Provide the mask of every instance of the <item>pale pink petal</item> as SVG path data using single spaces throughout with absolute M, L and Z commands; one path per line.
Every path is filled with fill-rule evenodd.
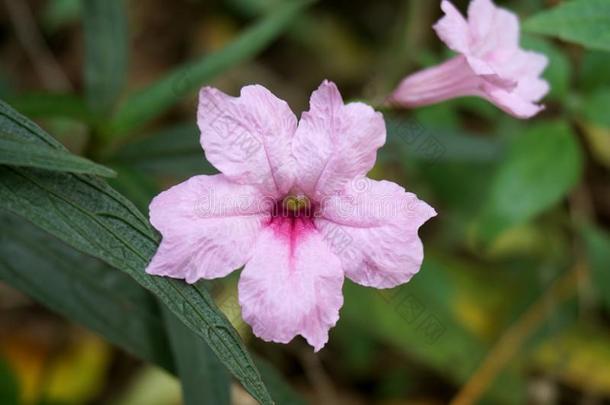
M 451 49 L 457 52 L 464 53 L 468 52 L 470 45 L 470 34 L 468 24 L 464 18 L 451 2 L 443 0 L 441 4 L 441 8 L 445 14 L 433 27 L 440 39 Z
M 543 79 L 536 77 L 528 77 L 520 81 L 519 85 L 515 91 L 519 96 L 526 100 L 537 102 L 543 98 L 549 91 L 550 87 L 547 81 Z
M 485 98 L 486 98 L 504 111 L 518 118 L 525 119 L 530 118 L 544 109 L 544 106 L 536 104 L 533 102 L 526 99 L 515 91 L 509 92 L 501 88 L 491 86 L 487 86 Z
M 542 73 L 548 64 L 548 59 L 545 55 L 535 52 L 530 51 L 516 50 L 507 56 L 498 64 L 497 71 L 502 75 L 506 77 L 517 77 L 521 79 L 525 77 L 537 77 Z
M 321 216 L 315 220 L 316 226 L 324 236 L 324 240 L 341 260 L 347 277 L 362 285 L 379 288 L 390 288 L 406 282 L 419 271 L 423 258 L 423 247 L 418 235 L 418 228 L 437 213 L 434 209 L 395 183 L 362 178 L 354 182 L 343 195 L 333 197 L 324 201 Z
M 491 76 L 496 75 L 496 71 L 494 69 L 489 63 L 484 60 L 474 56 L 469 55 L 465 57 L 474 73 L 478 75 L 489 75 Z
M 508 59 L 503 63 L 499 69 L 502 75 L 507 76 L 520 78 L 515 93 L 527 101 L 538 101 L 549 92 L 549 86 L 547 82 L 539 77 L 546 67 L 548 63 L 548 59 L 545 55 L 534 52 L 518 50 Z
M 543 54 L 537 52 L 529 51 L 521 51 L 525 56 L 526 62 L 523 64 L 525 65 L 524 70 L 526 69 L 528 75 L 533 76 L 537 76 L 541 75 L 548 65 L 549 61 L 547 56 Z
M 485 56 L 501 48 L 517 48 L 519 43 L 519 21 L 517 16 L 513 13 L 505 9 L 495 6 L 491 0 L 472 0 L 468 9 L 468 23 L 472 40 L 471 52 L 481 57 Z
M 317 90 L 313 92 L 310 101 L 310 110 L 302 114 L 293 142 L 293 154 L 297 163 L 297 185 L 314 200 L 342 189 L 348 181 L 359 175 L 365 175 L 373 166 L 376 159 L 376 152 L 385 142 L 386 136 L 385 123 L 381 114 L 365 104 L 356 102 L 345 105 L 335 83 L 324 81 Z
M 432 104 L 458 97 L 473 95 L 481 95 L 484 81 L 472 69 L 465 57 L 460 55 L 453 58 L 439 65 L 419 71 L 405 78 L 390 97 L 390 102 L 408 107 L 412 107 Z
M 196 176 L 167 190 L 155 197 L 150 205 L 150 222 L 162 235 L 161 245 L 145 271 L 150 274 L 186 279 L 190 284 L 202 278 L 209 279 L 225 276 L 243 265 L 250 258 L 257 235 L 269 219 L 269 203 L 259 189 L 253 186 L 233 184 L 224 175 Z
M 497 86 L 504 88 L 506 90 L 511 91 L 518 86 L 518 78 L 513 75 L 503 75 L 498 67 L 498 63 L 487 61 L 472 55 L 464 56 L 473 72 L 482 79 Z M 498 51 L 498 55 L 502 52 Z
M 296 118 L 287 104 L 260 85 L 243 86 L 240 97 L 231 97 L 214 88 L 206 87 L 201 90 L 199 98 L 198 123 L 201 133 L 201 143 L 207 159 L 220 171 L 235 182 L 256 185 L 269 195 L 280 196 L 284 194 L 292 187 L 294 180 L 294 164 L 291 154 L 291 143 L 296 127 Z
M 297 335 L 303 336 L 316 351 L 320 350 L 328 340 L 329 329 L 335 325 L 339 317 L 339 310 L 343 303 L 342 286 L 344 277 L 339 259 L 332 253 L 323 241 L 321 235 L 313 228 L 312 224 L 297 220 L 286 219 L 264 229 L 256 243 L 254 255 L 244 268 L 238 284 L 239 298 L 243 319 L 252 326 L 254 334 L 263 340 L 281 343 L 288 343 Z

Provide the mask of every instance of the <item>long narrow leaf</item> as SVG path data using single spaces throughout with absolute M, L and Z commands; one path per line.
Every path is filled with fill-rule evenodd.
M 0 164 L 15 166 L 38 168 L 48 170 L 97 175 L 105 177 L 111 177 L 117 175 L 114 171 L 101 165 L 92 162 L 86 159 L 72 154 L 66 151 L 57 149 L 52 149 L 46 146 L 19 141 L 15 138 L 4 133 L 0 132 Z
M 92 123 L 94 120 L 94 116 L 84 100 L 78 95 L 72 94 L 41 92 L 31 92 L 17 95 L 8 99 L 8 103 L 19 112 L 31 118 L 64 118 L 76 120 L 85 123 Z
M 187 64 L 175 70 L 157 82 L 139 91 L 127 98 L 117 113 L 109 131 L 113 134 L 124 133 L 144 124 L 174 105 L 180 98 L 199 87 L 227 69 L 254 56 L 280 35 L 312 0 L 289 0 L 281 4 L 271 13 L 246 31 L 230 44 L 221 50 Z
M 155 363 L 168 370 L 173 370 L 173 361 L 155 300 L 148 292 L 133 282 L 130 277 L 100 261 L 77 251 L 20 218 L 0 210 L 0 228 L 4 229 L 0 236 L 0 279 L 58 313 L 102 335 L 108 340 L 140 358 Z
M 157 238 L 150 228 L 147 221 L 131 203 L 101 180 L 90 176 L 0 166 L 0 206 L 25 218 L 77 249 L 100 259 L 132 276 L 136 281 L 159 297 L 188 327 L 207 342 L 221 360 L 252 395 L 262 403 L 273 403 L 253 362 L 236 332 L 223 314 L 218 309 L 207 291 L 201 286 L 189 285 L 179 280 L 148 276 L 144 270 L 158 244 Z M 0 129 L 58 148 L 63 148 L 38 127 L 3 103 L 0 103 Z
M 218 405 L 230 405 L 230 379 L 226 370 L 208 346 L 189 329 L 171 312 L 164 308 L 163 315 L 166 322 L 167 330 L 179 377 L 182 385 L 183 401 L 185 405 L 213 404 Z
M 112 106 L 123 88 L 126 76 L 128 55 L 127 21 L 124 0 L 83 0 L 83 20 L 85 47 L 85 57 L 84 72 L 87 100 L 90 108 L 94 111 L 102 113 L 108 111 Z
M 82 254 L 24 220 L 11 214 L 0 211 L 0 228 L 8 230 L 0 235 L 0 279 L 42 304 L 70 319 L 101 334 L 106 339 L 138 357 L 153 363 L 171 372 L 177 373 L 181 365 L 175 367 L 166 333 L 163 329 L 165 324 L 158 307 L 153 301 L 150 294 L 127 275 L 95 258 Z M 272 366 L 262 359 L 255 357 L 255 363 L 277 404 L 305 404 Z M 190 338 L 182 328 L 182 342 L 187 348 L 196 347 L 203 352 L 208 345 L 198 336 L 190 331 Z M 219 372 L 224 373 L 224 369 L 219 365 Z M 205 386 L 206 381 L 198 381 Z

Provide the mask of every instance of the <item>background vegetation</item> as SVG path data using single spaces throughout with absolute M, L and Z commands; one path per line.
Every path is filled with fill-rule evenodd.
M 210 83 L 233 95 L 247 83 L 261 83 L 290 103 L 294 111 L 306 110 L 310 92 L 325 78 L 335 81 L 347 99 L 361 99 L 378 106 L 403 75 L 449 56 L 430 27 L 441 14 L 436 0 L 393 1 L 223 0 L 4 0 L 0 7 L 0 176 L 0 404 L 239 404 L 260 403 L 387 404 L 489 403 L 594 404 L 610 402 L 610 16 L 610 0 L 518 0 L 498 2 L 522 16 L 524 47 L 546 53 L 552 62 L 544 74 L 552 87 L 543 113 L 527 122 L 513 119 L 482 100 L 464 99 L 407 112 L 384 111 L 389 136 L 371 176 L 395 180 L 431 203 L 440 214 L 422 229 L 427 258 L 421 271 L 409 284 L 390 290 L 368 289 L 345 281 L 345 307 L 325 349 L 315 356 L 300 338 L 287 345 L 267 344 L 255 338 L 240 318 L 234 278 L 191 286 L 178 281 L 149 277 L 142 272 L 159 240 L 147 222 L 147 205 L 154 194 L 193 175 L 214 172 L 200 150 L 195 119 L 197 88 Z M 455 2 L 464 11 L 466 1 Z

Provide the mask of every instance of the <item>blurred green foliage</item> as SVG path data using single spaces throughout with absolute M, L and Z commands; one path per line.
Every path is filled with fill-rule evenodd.
M 410 283 L 390 290 L 373 290 L 345 282 L 345 304 L 327 347 L 313 359 L 298 340 L 286 346 L 258 342 L 221 300 L 235 294 L 234 279 L 191 286 L 148 278 L 141 270 L 158 243 L 144 216 L 151 198 L 158 192 L 193 175 L 215 173 L 201 151 L 195 119 L 195 90 L 210 83 L 232 94 L 246 83 L 259 82 L 290 102 L 295 112 L 305 108 L 310 91 L 324 78 L 336 81 L 347 99 L 359 99 L 378 106 L 401 76 L 447 57 L 430 26 L 440 14 L 436 3 L 422 0 L 379 2 L 242 1 L 180 2 L 101 0 L 48 0 L 33 16 L 47 45 L 74 85 L 60 92 L 46 90 L 21 38 L 1 36 L 0 96 L 8 101 L 0 116 L 0 279 L 53 311 L 92 330 L 135 357 L 179 376 L 186 404 L 240 402 L 230 372 L 262 403 L 337 403 L 354 398 L 365 403 L 444 403 L 465 392 L 477 403 L 503 404 L 577 402 L 584 398 L 610 400 L 610 72 L 609 0 L 574 0 L 550 6 L 546 2 L 518 0 L 498 2 L 521 13 L 527 33 L 522 36 L 523 47 L 545 53 L 551 61 L 544 75 L 551 85 L 544 112 L 527 122 L 513 119 L 481 99 L 461 99 L 412 111 L 391 111 L 382 106 L 389 137 L 370 176 L 395 180 L 433 205 L 440 215 L 421 229 L 426 255 L 422 270 Z M 172 403 L 180 395 L 173 378 L 148 366 L 128 372 L 132 384 L 115 382 L 104 361 L 78 358 L 35 379 L 33 365 L 0 334 L 0 354 L 6 354 L 6 364 L 0 360 L 0 404 L 19 403 L 18 396 L 56 404 L 85 402 L 125 404 Z M 80 381 L 85 393 L 65 393 L 63 380 L 84 370 L 94 381 Z M 118 174 L 107 182 L 87 174 L 109 174 L 107 166 Z M 38 388 L 44 395 L 30 394 L 39 380 L 56 388 Z M 7 29 L 19 22 L 6 18 Z M 115 353 L 116 365 L 127 361 Z
M 15 405 L 19 404 L 19 388 L 17 379 L 15 375 L 10 367 L 4 360 L 0 359 L 0 403 L 8 405 Z

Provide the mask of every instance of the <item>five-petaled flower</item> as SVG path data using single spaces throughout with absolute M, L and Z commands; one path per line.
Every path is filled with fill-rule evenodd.
M 201 89 L 198 113 L 201 143 L 207 158 L 222 174 L 196 176 L 159 194 L 150 205 L 150 221 L 162 235 L 162 241 L 146 272 L 151 274 L 185 279 L 188 283 L 225 276 L 244 265 L 238 285 L 238 293 L 243 319 L 252 326 L 253 332 L 263 340 L 286 343 L 301 334 L 317 351 L 327 343 L 329 329 L 336 324 L 343 301 L 342 287 L 345 276 L 362 285 L 386 289 L 407 282 L 421 267 L 424 249 L 417 233 L 419 227 L 436 213 L 431 207 L 395 183 L 368 179 L 364 176 L 374 166 L 377 150 L 385 143 L 386 131 L 382 115 L 363 103 L 344 104 L 337 87 L 326 80 L 311 96 L 309 111 L 302 114 L 299 123 L 287 104 L 259 85 L 243 87 L 240 97 L 231 97 L 212 87 Z
M 408 107 L 427 105 L 462 96 L 477 96 L 485 98 L 506 112 L 518 118 L 530 118 L 542 110 L 543 106 L 536 104 L 549 90 L 549 84 L 540 77 L 548 62 L 547 57 L 542 54 L 521 49 L 519 45 L 520 30 L 518 18 L 514 13 L 495 6 L 491 0 L 472 0 L 469 6 L 467 21 L 449 1 L 443 0 L 441 6 L 445 14 L 433 27 L 443 42 L 458 55 L 439 65 L 415 73 L 402 80 L 388 100 L 393 104 Z

